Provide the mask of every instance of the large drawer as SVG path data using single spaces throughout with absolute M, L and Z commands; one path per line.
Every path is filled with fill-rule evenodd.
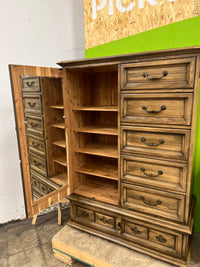
M 121 151 L 124 152 L 145 154 L 149 156 L 156 156 L 162 158 L 170 158 L 184 160 L 188 159 L 189 148 L 190 132 L 189 130 L 179 129 L 167 129 L 159 128 L 137 127 L 121 126 Z
M 39 77 L 25 77 L 27 78 L 23 78 L 21 79 L 22 89 L 23 92 L 39 92 L 41 90 L 40 87 L 40 81 Z
M 121 94 L 121 122 L 130 123 L 168 124 L 187 125 L 191 125 L 191 118 L 193 98 L 193 94 L 189 93 L 179 94 Z
M 168 219 L 170 219 L 182 222 L 184 221 L 185 197 L 185 196 L 172 193 L 168 193 L 160 190 L 156 190 L 137 186 L 121 183 L 121 202 L 123 207 L 132 210 L 149 213 L 149 214 L 154 215 Z
M 42 156 L 45 156 L 45 142 L 44 138 L 40 138 L 33 136 L 29 135 L 27 136 L 29 151 L 31 151 Z
M 121 89 L 123 90 L 132 89 L 130 90 L 137 89 L 162 89 L 167 88 L 168 90 L 178 88 L 182 89 L 187 88 L 193 88 L 194 84 L 195 57 L 191 57 L 189 58 L 176 59 L 162 60 L 158 60 L 154 61 L 124 64 L 121 67 Z
M 26 122 L 27 132 L 33 135 L 42 136 L 44 135 L 44 131 L 43 120 L 42 116 L 36 116 L 26 115 L 25 118 Z
M 46 159 L 35 154 L 31 152 L 29 154 L 29 160 L 31 169 L 36 171 L 46 177 L 47 175 L 47 168 Z
M 143 186 L 158 188 L 170 191 L 185 192 L 186 190 L 187 166 L 187 164 L 182 163 L 178 163 L 166 161 L 156 160 L 150 159 L 131 156 L 121 156 L 121 181 L 130 183 L 138 185 L 145 185 Z
M 23 94 L 23 98 L 24 110 L 25 114 L 28 113 L 38 114 L 42 114 L 42 108 L 41 95 L 39 94 L 35 95 L 27 94 Z

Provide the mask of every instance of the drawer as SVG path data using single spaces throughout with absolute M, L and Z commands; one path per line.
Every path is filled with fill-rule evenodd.
M 148 228 L 140 225 L 138 224 L 133 223 L 126 220 L 124 221 L 124 225 L 123 229 L 124 227 L 123 235 L 125 235 L 131 239 L 139 238 L 147 240 L 148 238 Z
M 38 188 L 39 189 L 40 188 L 40 184 L 38 180 L 33 177 L 31 177 L 31 184 L 33 188 Z
M 187 191 L 186 190 L 187 164 L 164 161 L 137 157 L 131 156 L 121 156 L 121 181 L 130 183 L 134 184 L 143 185 L 149 187 L 153 187 L 172 191 L 183 192 Z
M 130 123 L 138 123 L 161 124 L 165 124 L 190 125 L 191 123 L 192 112 L 193 94 L 189 93 L 185 94 L 121 94 L 121 122 Z
M 25 116 L 27 132 L 31 134 L 39 136 L 43 136 L 44 135 L 43 118 L 40 116 L 35 116 L 27 115 Z
M 185 197 L 177 194 L 164 192 L 160 190 L 156 190 L 127 184 L 121 183 L 121 190 L 122 194 L 121 198 L 122 206 L 125 208 L 141 212 L 144 212 L 161 217 L 165 217 L 166 219 L 170 219 L 182 222 L 184 221 Z
M 40 88 L 40 82 L 39 77 L 27 77 L 25 78 L 21 78 L 22 90 L 24 92 L 37 92 L 41 91 Z
M 190 130 L 176 129 L 151 128 L 145 127 L 137 127 L 121 126 L 121 151 L 124 152 L 142 154 L 150 156 L 156 156 L 160 158 L 170 158 L 184 160 L 188 160 L 189 146 L 190 134 Z
M 115 221 L 115 217 L 107 216 L 107 215 L 96 212 L 95 213 L 95 222 L 107 228 L 115 229 L 115 225 L 116 225 Z
M 162 232 L 161 232 L 157 230 L 149 229 L 149 240 L 155 243 L 157 243 L 170 248 L 175 248 L 175 243 L 176 241 L 175 236 Z
M 35 186 L 41 190 L 42 192 L 47 193 L 51 192 L 60 188 L 61 187 L 57 184 L 53 182 L 49 179 L 48 178 L 43 176 L 32 169 L 31 170 L 31 181 L 33 181 L 32 185 Z
M 31 169 L 32 169 L 38 172 L 46 177 L 47 175 L 47 170 L 46 159 L 30 152 L 29 155 L 29 160 Z
M 23 97 L 24 110 L 25 114 L 27 113 L 42 114 L 42 108 L 41 95 L 36 95 L 24 94 Z
M 30 152 L 31 151 L 35 153 L 40 155 L 45 156 L 45 140 L 43 139 L 28 135 L 27 137 L 28 143 L 28 147 Z
M 174 89 L 178 88 L 182 89 L 187 88 L 193 88 L 194 84 L 195 66 L 195 57 L 189 57 L 191 58 L 176 59 L 162 60 L 125 64 L 121 66 L 121 90 L 138 89 L 169 89 Z
M 83 221 L 90 222 L 94 222 L 94 211 L 84 208 L 77 206 L 76 209 L 76 218 L 81 219 Z

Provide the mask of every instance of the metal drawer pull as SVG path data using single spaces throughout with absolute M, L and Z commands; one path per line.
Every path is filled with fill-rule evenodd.
M 40 188 L 44 191 L 48 190 L 47 191 L 49 192 L 48 188 L 43 186 Z
M 131 228 L 131 231 L 135 234 L 141 234 L 141 231 L 138 230 L 137 227 L 133 227 L 135 228 Z
M 27 81 L 26 84 L 28 87 L 32 87 L 34 85 L 34 81 L 30 82 Z
M 144 196 L 140 196 L 140 200 L 141 200 L 147 205 L 152 206 L 156 206 L 162 204 L 162 201 L 161 200 L 157 200 L 156 203 L 153 203 L 145 201 L 145 197 Z
M 82 216 L 85 217 L 89 217 L 89 215 L 86 211 L 82 211 L 84 212 L 81 212 Z
M 36 102 L 30 103 L 32 102 L 28 102 L 28 104 L 30 107 L 34 107 L 36 104 Z
M 159 146 L 160 144 L 164 144 L 165 141 L 162 139 L 160 139 L 158 144 L 152 143 L 148 143 L 146 142 L 146 138 L 145 137 L 141 137 L 141 139 L 140 140 L 145 144 L 148 146 Z
M 35 143 L 33 140 L 32 145 L 33 147 L 37 148 L 41 145 L 39 143 Z
M 42 164 L 40 163 L 35 160 L 34 161 L 34 165 L 36 166 L 40 166 Z
M 167 71 L 163 71 L 161 76 L 153 76 L 149 77 L 148 73 L 146 72 L 143 73 L 143 77 L 149 80 L 158 80 L 162 79 L 162 78 L 167 76 L 168 74 L 168 72 Z
M 117 227 L 117 231 L 121 231 L 121 224 L 122 223 L 118 222 Z
M 30 124 L 32 128 L 33 126 L 33 128 L 38 126 L 38 123 L 34 123 L 32 121 Z
M 151 173 L 147 173 L 145 172 L 146 170 L 143 166 L 140 170 L 147 176 L 152 177 L 158 177 L 158 176 L 163 174 L 163 171 L 161 170 L 159 170 L 157 175 Z
M 167 240 L 165 238 L 164 239 L 162 235 L 158 235 L 160 236 L 156 236 L 156 238 L 159 242 L 164 243 L 166 243 Z
M 160 110 L 156 111 L 158 110 L 147 110 L 148 107 L 144 105 L 142 107 L 143 111 L 144 110 L 148 113 L 160 113 L 162 111 L 167 109 L 168 108 L 164 105 L 161 106 Z
M 35 181 L 32 183 L 35 185 L 37 185 L 37 182 Z
M 104 217 L 101 217 L 100 220 L 101 221 L 105 224 L 110 222 L 109 221 L 109 220 Z

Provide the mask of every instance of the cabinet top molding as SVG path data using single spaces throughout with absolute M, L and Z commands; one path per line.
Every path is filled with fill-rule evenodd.
M 200 53 L 200 46 L 194 46 L 192 47 L 188 47 L 171 49 L 154 51 L 143 52 L 127 54 L 111 56 L 85 59 L 73 60 L 63 61 L 56 63 L 59 65 L 63 68 L 74 68 L 91 67 L 95 66 L 120 64 L 123 60 L 123 64 L 126 61 L 140 59 L 145 57 L 147 59 L 149 58 L 159 56 L 157 57 L 168 56 L 173 56 L 187 54 Z

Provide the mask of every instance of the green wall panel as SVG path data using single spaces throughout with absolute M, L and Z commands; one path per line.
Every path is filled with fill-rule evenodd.
M 118 40 L 95 47 L 86 50 L 85 53 L 86 58 L 108 56 L 122 54 L 134 53 L 138 52 L 151 51 L 174 48 L 200 45 L 200 16 L 198 16 L 193 18 L 171 24 L 132 36 Z M 200 231 L 200 128 L 197 134 L 197 150 L 195 159 L 194 180 L 193 192 L 197 198 L 195 216 L 195 231 Z

